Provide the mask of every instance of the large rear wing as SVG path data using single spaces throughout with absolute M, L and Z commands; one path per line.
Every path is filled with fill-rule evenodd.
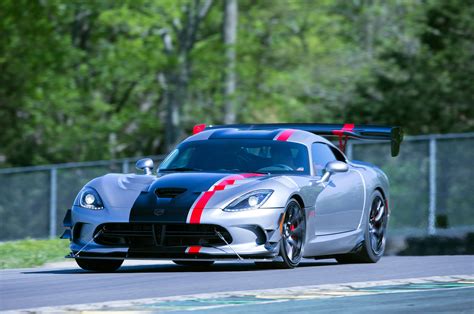
M 337 136 L 339 139 L 340 148 L 344 151 L 348 139 L 351 138 L 365 140 L 371 140 L 390 141 L 391 145 L 391 155 L 394 157 L 399 155 L 400 145 L 403 140 L 403 131 L 401 127 L 397 126 L 356 125 L 352 124 L 331 124 L 297 123 L 275 123 L 271 124 L 242 124 L 220 125 L 196 125 L 193 130 L 193 134 L 204 130 L 226 128 L 235 128 L 245 130 L 256 130 L 291 129 L 304 130 L 322 136 Z

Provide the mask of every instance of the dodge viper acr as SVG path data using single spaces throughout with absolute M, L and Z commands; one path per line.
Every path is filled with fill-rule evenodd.
M 62 237 L 69 239 L 71 252 L 67 257 L 74 258 L 81 268 L 94 271 L 113 271 L 119 268 L 125 259 L 169 259 L 180 265 L 209 265 L 218 260 L 236 260 L 271 261 L 276 267 L 295 268 L 303 258 L 317 258 L 332 257 L 343 263 L 356 262 L 377 262 L 384 253 L 386 232 L 389 215 L 389 185 L 387 177 L 380 169 L 367 163 L 348 160 L 343 149 L 348 138 L 387 140 L 391 142 L 392 156 L 397 156 L 403 136 L 400 127 L 366 126 L 327 124 L 259 124 L 251 125 L 196 126 L 192 135 L 179 144 L 160 165 L 155 173 L 152 159 L 138 160 L 137 165 L 145 174 L 108 174 L 92 180 L 82 188 L 64 219 L 65 232 Z M 339 136 L 340 148 L 322 136 Z

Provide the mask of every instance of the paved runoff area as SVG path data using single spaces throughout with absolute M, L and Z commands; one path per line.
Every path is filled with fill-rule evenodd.
M 331 313 L 349 312 L 354 313 L 398 313 L 404 311 L 423 313 L 474 313 L 474 256 L 430 256 L 426 257 L 386 257 L 376 264 L 340 265 L 333 260 L 305 261 L 301 266 L 292 270 L 273 269 L 269 267 L 258 267 L 249 262 L 219 263 L 212 267 L 200 268 L 177 266 L 167 262 L 128 262 L 116 273 L 102 274 L 85 272 L 70 263 L 58 264 L 40 268 L 8 270 L 0 271 L 0 310 L 15 312 L 73 312 L 114 311 L 222 313 L 260 313 L 264 312 Z

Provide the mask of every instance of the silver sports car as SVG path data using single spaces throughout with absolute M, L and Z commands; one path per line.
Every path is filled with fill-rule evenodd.
M 348 160 L 343 151 L 348 138 L 391 141 L 392 156 L 397 156 L 403 135 L 400 127 L 364 126 L 349 124 L 258 124 L 250 125 L 196 126 L 192 135 L 179 144 L 160 165 L 155 174 L 152 159 L 142 159 L 136 164 L 145 174 L 109 174 L 93 179 L 82 188 L 64 219 L 65 231 L 62 238 L 70 239 L 71 252 L 67 257 L 74 258 L 81 268 L 94 271 L 114 271 L 120 267 L 124 259 L 169 259 L 180 265 L 210 265 L 217 260 L 245 259 L 257 262 L 270 261 L 278 267 L 295 268 L 303 258 L 321 258 L 332 257 L 343 263 L 360 262 L 377 262 L 384 253 L 386 232 L 389 215 L 389 186 L 387 176 L 378 168 L 370 164 Z M 339 148 L 322 136 L 335 136 L 339 138 Z

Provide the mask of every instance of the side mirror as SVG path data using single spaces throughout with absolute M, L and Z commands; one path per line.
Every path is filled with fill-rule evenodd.
M 328 181 L 331 175 L 338 173 L 347 172 L 349 169 L 347 164 L 341 161 L 331 161 L 333 162 L 328 162 L 325 167 L 325 172 L 321 179 L 317 182 L 320 183 L 324 183 Z
M 334 161 L 327 163 L 327 164 L 325 168 L 326 172 L 328 172 L 332 174 L 335 173 L 347 172 L 348 170 L 348 165 L 345 163 L 341 161 Z
M 148 158 L 143 158 L 145 159 L 141 159 L 136 162 L 136 168 L 144 171 L 146 175 L 150 175 L 152 174 L 152 170 L 154 167 L 154 163 L 152 159 Z

